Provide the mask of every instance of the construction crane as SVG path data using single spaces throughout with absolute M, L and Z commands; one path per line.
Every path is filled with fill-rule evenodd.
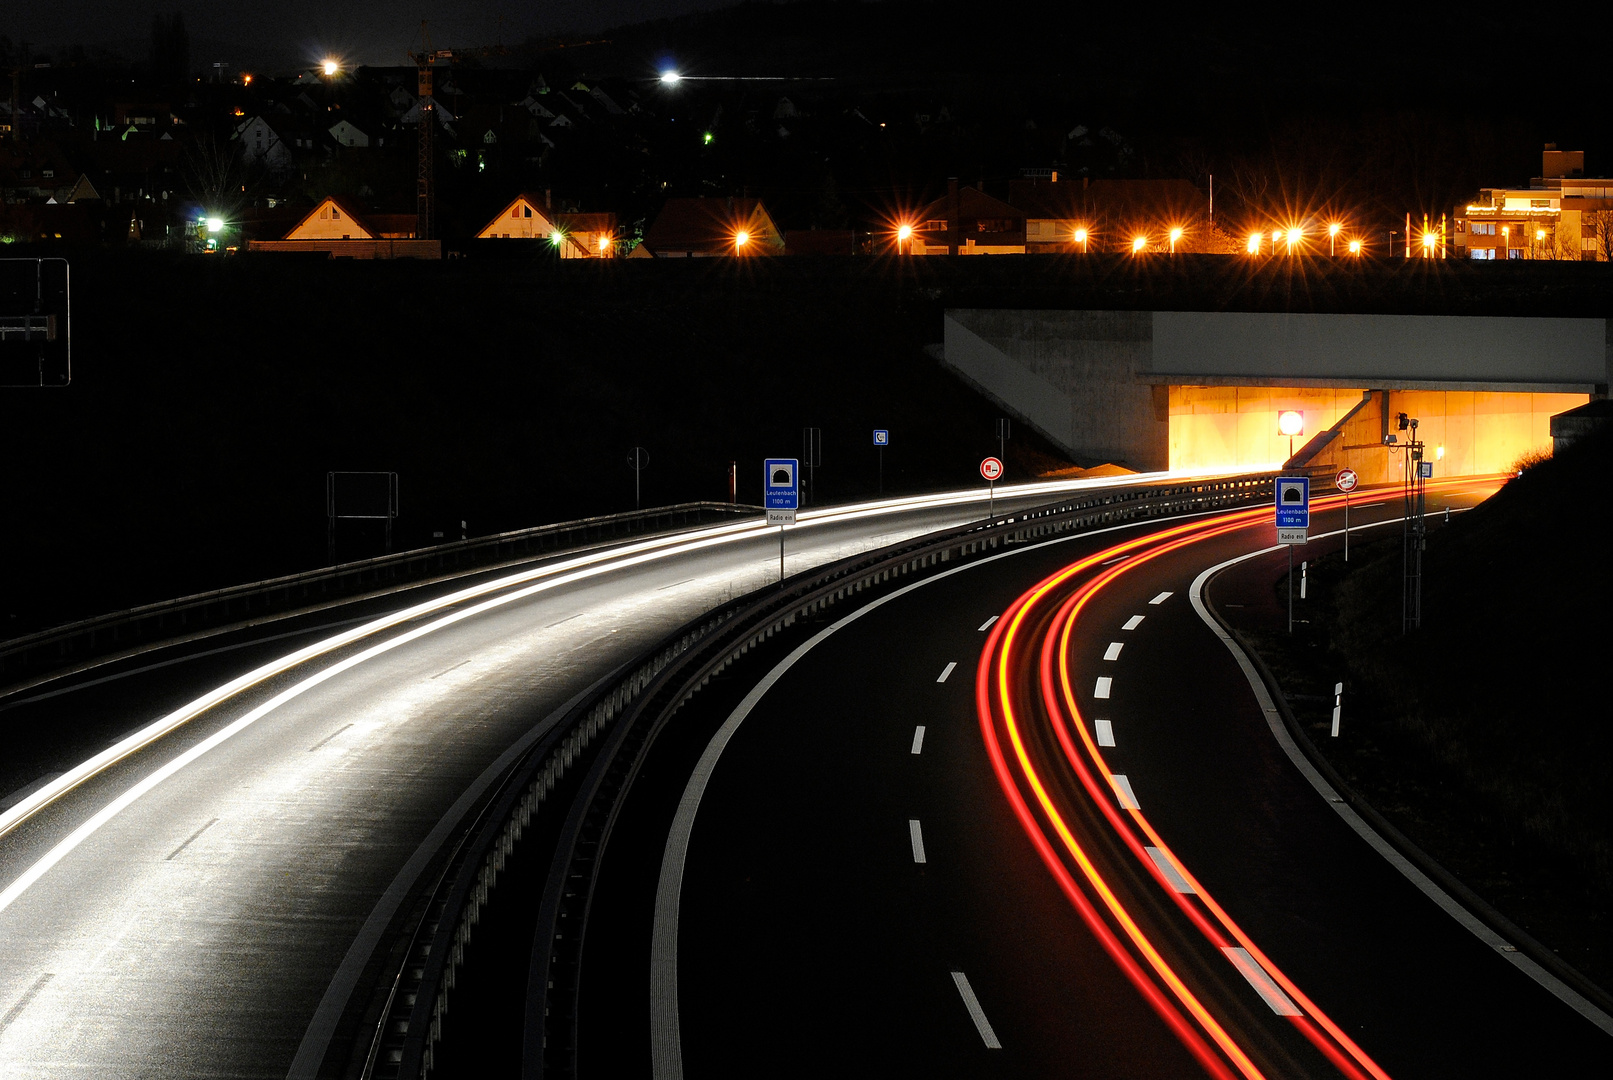
M 451 50 L 432 50 L 426 32 L 426 22 L 421 23 L 423 51 L 417 53 L 410 51 L 408 55 L 417 67 L 417 90 L 420 109 L 419 123 L 417 182 L 417 239 L 425 240 L 434 239 L 434 140 L 436 123 L 433 93 L 433 65 L 442 62 L 452 62 L 454 55 Z

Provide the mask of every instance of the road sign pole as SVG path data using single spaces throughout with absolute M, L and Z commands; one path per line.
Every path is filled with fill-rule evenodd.
M 994 517 L 994 480 L 988 480 L 988 517 Z
M 1288 559 L 1288 576 L 1287 580 L 1288 592 L 1288 633 L 1292 635 L 1293 623 L 1293 545 L 1287 545 Z
M 1349 505 L 1350 507 L 1349 493 L 1345 492 L 1345 499 L 1344 530 L 1344 561 L 1349 562 Z
M 878 447 L 878 492 L 882 497 L 883 489 L 883 446 Z
M 780 584 L 783 584 L 785 573 L 785 528 L 781 523 L 780 528 Z

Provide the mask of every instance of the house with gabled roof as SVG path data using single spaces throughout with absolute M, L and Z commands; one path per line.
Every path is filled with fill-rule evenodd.
M 906 254 L 925 255 L 956 253 L 962 255 L 993 254 L 1024 254 L 1026 249 L 1026 216 L 1022 211 L 973 187 L 957 187 L 953 185 L 947 194 L 918 212 L 912 224 L 912 235 L 905 247 Z
M 477 239 L 545 239 L 556 245 L 562 259 L 613 257 L 617 235 L 617 219 L 614 213 L 559 213 L 550 209 L 550 199 L 524 192 L 506 206 L 477 235 Z
M 782 234 L 758 198 L 669 198 L 661 211 L 646 230 L 640 248 L 657 258 L 682 257 L 708 257 L 728 255 L 783 255 L 785 248 Z
M 270 252 L 328 252 L 332 258 L 441 258 L 441 242 L 436 240 L 421 240 L 416 237 L 417 217 L 413 214 L 379 213 L 361 209 L 338 196 L 327 196 L 288 231 L 282 240 L 250 241 L 248 250 Z

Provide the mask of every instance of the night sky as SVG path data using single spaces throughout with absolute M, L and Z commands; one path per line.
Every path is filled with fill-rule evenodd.
M 57 0 L 8 4 L 0 18 L 0 33 L 50 49 L 72 44 L 106 48 L 137 60 L 145 56 L 153 14 L 181 11 L 191 38 L 191 57 L 199 67 L 222 60 L 237 69 L 259 66 L 291 67 L 334 52 L 353 64 L 389 64 L 406 62 L 405 51 L 418 40 L 420 19 L 429 20 L 433 44 L 439 47 L 490 44 L 500 40 L 509 45 L 543 33 L 587 31 L 729 5 L 732 0 L 544 0 L 542 4 L 507 0 L 428 0 L 404 6 L 387 0 L 272 0 L 189 2 L 182 0 Z

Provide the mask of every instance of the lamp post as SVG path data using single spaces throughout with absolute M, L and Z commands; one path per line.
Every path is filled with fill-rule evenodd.
M 1135 237 L 1132 242 L 1132 251 L 1134 255 L 1138 255 L 1144 252 L 1146 248 L 1146 237 L 1140 235 Z
M 1362 242 L 1358 239 L 1354 239 L 1348 242 L 1348 250 L 1351 255 L 1358 256 L 1362 253 Z
M 1170 252 L 1173 256 L 1176 252 L 1176 246 L 1183 234 L 1183 229 L 1179 227 L 1174 227 L 1169 231 Z
M 1254 232 L 1249 235 L 1246 244 L 1246 252 L 1252 256 L 1258 256 L 1263 238 L 1261 232 Z
M 1336 240 L 1341 230 L 1341 225 L 1335 222 L 1329 225 L 1328 230 L 1330 245 L 1330 257 L 1336 256 Z
M 1289 442 L 1289 459 L 1293 459 L 1294 451 L 1294 436 L 1304 434 L 1304 417 L 1302 411 L 1292 410 L 1285 410 L 1278 415 L 1278 429 L 1280 434 L 1288 436 Z
M 1073 236 L 1075 242 L 1080 244 L 1083 254 L 1088 253 L 1088 232 L 1084 227 L 1075 229 Z
M 898 255 L 906 254 L 910 249 L 910 242 L 913 231 L 911 225 L 904 223 L 898 227 L 896 235 L 898 243 Z

